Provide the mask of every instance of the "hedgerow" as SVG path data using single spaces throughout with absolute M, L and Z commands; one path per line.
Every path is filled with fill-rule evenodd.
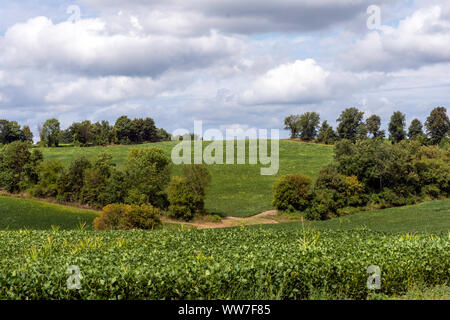
M 407 235 L 378 233 L 361 230 L 346 231 L 280 230 L 269 228 L 235 229 L 209 230 L 105 231 L 101 232 L 85 231 L 32 231 L 0 232 L 0 241 L 3 245 L 0 260 L 0 299 L 304 299 L 319 291 L 335 296 L 343 296 L 355 299 L 365 299 L 370 292 L 366 286 L 368 277 L 367 268 L 373 264 L 381 268 L 381 289 L 375 292 L 389 295 L 405 293 L 414 284 L 430 286 L 448 283 L 450 276 L 450 255 L 448 235 Z M 81 289 L 67 289 L 67 268 L 72 265 L 79 266 L 81 273 Z

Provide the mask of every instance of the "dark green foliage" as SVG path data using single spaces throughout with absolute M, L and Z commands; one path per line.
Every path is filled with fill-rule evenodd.
M 30 151 L 31 144 L 27 142 L 15 141 L 1 148 L 0 151 L 0 188 L 12 192 L 22 191 L 37 182 L 38 169 L 37 168 L 42 159 L 42 153 L 38 150 Z
M 138 118 L 132 120 L 125 116 L 120 116 L 116 121 L 114 127 L 116 134 L 117 142 L 121 144 L 126 144 L 148 142 L 154 142 L 159 140 L 163 140 L 167 139 L 168 134 L 162 129 L 157 130 L 154 120 L 151 118 L 144 118 L 146 119 Z
M 172 177 L 169 184 L 168 189 L 169 213 L 170 216 L 176 219 L 182 219 L 188 221 L 193 219 L 195 215 L 196 211 L 196 203 L 194 195 L 186 178 L 178 177 Z
M 98 196 L 98 201 L 100 205 L 104 205 L 114 203 L 121 203 L 125 202 L 129 189 L 127 184 L 127 180 L 124 172 L 113 168 L 111 171 L 110 176 L 106 185 L 104 189 Z
M 399 111 L 396 112 L 395 111 L 391 117 L 388 127 L 388 128 L 390 135 L 389 137 L 391 141 L 397 143 L 405 139 L 406 137 L 405 127 L 406 125 L 405 115 Z
M 99 217 L 94 220 L 94 229 L 99 230 L 118 230 L 123 229 L 127 230 L 134 229 L 154 229 L 161 226 L 160 214 L 161 215 L 160 210 L 148 204 L 138 205 L 115 204 L 111 204 L 104 207 Z
M 436 147 L 427 147 L 414 140 L 409 141 L 405 140 L 393 145 L 386 144 L 381 140 L 374 140 L 360 141 L 354 144 L 346 140 L 337 143 L 335 150 L 335 158 L 338 172 L 345 175 L 356 175 L 370 193 L 377 193 L 377 197 L 372 197 L 374 203 L 379 203 L 384 206 L 411 204 L 423 198 L 435 198 L 448 195 L 449 191 L 450 169 L 449 162 L 445 151 Z
M 58 181 L 64 171 L 64 169 L 60 161 L 56 160 L 57 161 L 45 161 L 40 164 L 38 168 L 39 176 L 39 181 L 32 189 L 32 194 L 37 197 L 56 197 L 58 193 Z
M 92 168 L 88 168 L 84 170 L 84 179 L 80 197 L 82 202 L 89 204 L 94 207 L 101 207 L 112 202 L 105 202 L 108 197 L 106 194 L 110 180 L 111 173 L 115 166 L 112 162 L 112 155 L 107 153 L 101 153 L 93 162 Z
M 133 126 L 132 120 L 131 120 L 126 116 L 120 116 L 116 121 L 114 127 L 116 135 L 117 142 L 121 144 L 130 144 L 131 142 L 131 137 L 135 135 L 135 130 Z
M 389 168 L 392 162 L 393 156 L 391 151 L 392 147 L 384 142 L 382 139 L 371 139 L 359 141 L 355 144 L 348 140 L 343 140 L 337 143 L 335 147 L 335 160 L 337 165 L 338 171 L 342 174 L 347 176 L 356 175 L 359 181 L 363 183 L 370 190 L 374 189 L 381 190 L 389 178 Z
M 307 141 L 313 140 L 316 136 L 317 135 L 317 131 L 320 121 L 320 117 L 318 113 L 314 112 L 307 112 L 299 116 L 300 117 L 298 123 L 298 128 L 300 136 L 301 139 Z
M 339 173 L 336 167 L 332 165 L 323 168 L 318 175 L 314 186 L 313 201 L 310 208 L 307 212 L 306 218 L 316 220 L 326 218 L 332 216 L 337 216 L 341 215 L 339 210 L 348 207 L 359 207 L 365 205 L 367 201 L 366 197 L 364 195 L 364 188 L 359 182 L 356 176 L 345 176 Z
M 363 125 L 363 121 L 364 112 L 359 111 L 356 107 L 346 109 L 342 112 L 337 120 L 339 124 L 338 125 L 337 130 L 338 136 L 342 139 L 348 139 L 354 141 L 365 131 L 360 127 Z
M 20 140 L 25 142 L 29 142 L 32 143 L 33 141 L 33 134 L 30 129 L 29 126 L 25 125 L 22 129 L 20 135 Z
M 3 144 L 7 144 L 19 140 L 26 141 L 25 134 L 24 132 L 20 130 L 20 126 L 17 122 L 13 121 L 4 120 L 0 120 L 0 143 Z M 24 128 L 24 129 L 29 131 L 29 127 Z
M 303 211 L 309 206 L 309 190 L 312 180 L 307 176 L 300 174 L 289 174 L 281 177 L 276 181 L 273 187 L 273 205 L 277 210 L 290 212 Z
M 165 130 L 161 128 L 158 128 L 156 132 L 157 141 L 171 141 L 171 134 L 170 134 Z
M 323 121 L 318 134 L 317 141 L 321 143 L 330 144 L 334 144 L 337 139 L 337 136 L 335 132 L 331 126 L 330 126 L 326 120 L 324 121 Z
M 284 121 L 285 128 L 284 129 L 286 130 L 290 130 L 291 134 L 291 139 L 295 138 L 298 136 L 299 130 L 299 124 L 300 116 L 298 115 L 291 115 L 287 117 L 286 117 Z
M 373 115 L 366 119 L 366 126 L 368 133 L 372 135 L 373 139 L 379 137 L 384 138 L 385 134 L 384 130 L 380 130 L 381 124 L 381 119 L 378 115 Z
M 183 165 L 182 172 L 185 177 L 194 199 L 195 212 L 200 214 L 204 213 L 204 203 L 206 194 L 206 190 L 211 180 L 211 176 L 208 170 L 205 165 L 194 164 L 192 165 Z
M 415 139 L 417 136 L 422 135 L 423 135 L 423 126 L 421 122 L 417 118 L 412 120 L 410 125 L 408 129 L 408 138 L 411 139 Z
M 428 136 L 434 144 L 439 144 L 443 138 L 449 138 L 450 130 L 450 121 L 447 115 L 447 110 L 443 107 L 438 107 L 433 109 L 430 114 L 425 123 L 425 128 L 426 126 Z
M 84 181 L 85 170 L 92 167 L 91 162 L 83 156 L 82 157 L 75 159 L 70 165 L 67 171 L 62 174 L 58 182 L 58 199 L 63 201 L 76 202 L 82 199 L 81 195 L 81 191 L 83 187 Z
M 184 177 L 172 177 L 168 187 L 169 215 L 177 219 L 182 219 L 187 221 L 193 219 L 198 214 L 204 214 L 205 191 L 211 180 L 210 174 L 205 165 L 183 165 L 182 170 Z
M 167 205 L 167 198 L 165 192 L 167 186 L 170 179 L 170 167 L 171 161 L 169 157 L 165 154 L 163 150 L 156 148 L 149 148 L 145 149 L 131 149 L 125 168 L 125 172 L 128 186 L 130 186 L 126 201 L 128 203 L 150 203 L 154 206 L 160 208 L 165 208 Z
M 59 146 L 60 124 L 58 120 L 54 118 L 45 121 L 43 125 L 40 133 L 40 137 L 41 141 L 45 146 L 52 147 L 57 147 Z

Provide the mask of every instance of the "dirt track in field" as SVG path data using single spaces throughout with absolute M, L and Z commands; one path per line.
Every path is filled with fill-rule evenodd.
M 161 219 L 166 222 L 181 224 L 194 227 L 198 229 L 217 228 L 223 228 L 232 227 L 253 225 L 268 224 L 275 224 L 279 223 L 281 219 L 277 217 L 277 210 L 269 210 L 271 211 L 266 211 L 251 217 L 233 217 L 229 216 L 224 218 L 223 217 L 221 222 L 211 222 L 202 220 L 198 220 L 191 222 L 181 222 L 176 220 L 165 218 Z

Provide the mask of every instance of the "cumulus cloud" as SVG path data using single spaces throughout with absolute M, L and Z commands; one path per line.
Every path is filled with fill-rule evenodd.
M 80 73 L 95 76 L 115 75 L 156 77 L 169 70 L 185 70 L 203 68 L 219 63 L 230 63 L 235 55 L 239 55 L 243 45 L 239 39 L 222 35 L 212 30 L 208 35 L 183 38 L 167 35 L 158 35 L 152 34 L 140 35 L 132 33 L 109 33 L 105 22 L 100 19 L 89 19 L 81 20 L 76 23 L 64 22 L 56 24 L 46 17 L 38 17 L 23 23 L 17 24 L 8 29 L 4 37 L 0 39 L 0 58 L 3 64 L 12 67 L 52 68 L 58 71 Z
M 380 84 L 384 77 L 382 74 L 373 74 L 367 73 L 355 74 L 348 72 L 334 72 L 326 70 L 322 67 L 313 59 L 306 59 L 284 64 L 270 70 L 253 82 L 251 87 L 244 92 L 241 97 L 242 101 L 247 104 L 268 104 L 285 103 L 308 104 L 325 100 L 338 98 L 343 95 L 351 95 L 353 91 L 357 89 L 361 90 L 367 87 L 374 87 Z
M 383 26 L 381 32 L 371 32 L 363 39 L 359 41 L 353 46 L 343 55 L 343 59 L 347 65 L 356 70 L 383 70 L 387 71 L 396 70 L 407 68 L 419 68 L 425 65 L 439 63 L 445 63 L 450 62 L 450 20 L 444 16 L 441 6 L 432 6 L 434 7 L 420 9 L 410 16 L 399 22 L 398 27 Z

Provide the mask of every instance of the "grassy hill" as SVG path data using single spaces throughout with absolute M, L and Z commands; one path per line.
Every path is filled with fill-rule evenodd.
M 450 199 L 426 202 L 417 205 L 379 210 L 361 212 L 351 215 L 342 218 L 342 230 L 348 230 L 366 227 L 370 230 L 397 233 L 412 233 L 416 232 L 437 233 L 448 232 L 450 228 Z M 78 229 L 80 222 L 86 225 L 86 229 L 92 229 L 92 221 L 98 215 L 94 211 L 75 208 L 39 201 L 0 196 L 0 230 L 11 230 L 28 229 L 43 230 L 50 229 L 54 226 L 59 226 L 65 230 Z M 305 222 L 305 224 L 320 230 L 339 230 L 341 226 L 339 218 L 323 221 Z M 290 222 L 273 225 L 251 226 L 258 228 L 266 228 L 287 230 L 292 229 L 301 229 L 303 225 L 299 222 Z M 179 226 L 165 223 L 165 229 L 179 229 Z
M 75 208 L 33 200 L 0 196 L 0 231 L 5 229 L 12 230 L 26 229 L 43 230 L 51 229 L 52 226 L 58 226 L 62 229 L 67 230 L 75 229 L 81 224 L 85 224 L 86 229 L 92 229 L 92 220 L 97 217 L 97 213 L 93 211 Z
M 212 165 L 208 166 L 212 176 L 211 186 L 207 189 L 206 209 L 211 212 L 225 216 L 238 216 L 242 217 L 254 215 L 266 210 L 272 209 L 272 184 L 281 175 L 289 173 L 302 173 L 314 178 L 322 167 L 331 161 L 333 156 L 333 148 L 329 146 L 282 140 L 280 144 L 280 170 L 276 176 L 260 176 L 260 165 L 239 164 L 231 165 Z M 116 146 L 80 148 L 74 147 L 46 148 L 42 149 L 46 160 L 60 160 L 64 165 L 68 165 L 72 159 L 83 155 L 91 159 L 101 152 L 111 153 L 115 162 L 119 168 L 124 166 L 129 152 L 133 148 L 140 148 L 157 147 L 163 149 L 170 156 L 172 149 L 178 142 L 162 142 L 132 146 Z M 181 167 L 174 165 L 172 175 L 181 175 Z M 210 142 L 204 142 L 205 147 Z M 224 147 L 224 158 L 226 153 Z
M 435 233 L 450 232 L 450 199 L 446 199 L 436 201 L 424 202 L 420 204 L 380 210 L 366 211 L 342 217 L 342 230 L 348 230 L 366 227 L 373 231 L 400 233 L 412 233 L 416 232 Z M 320 230 L 339 230 L 341 227 L 340 219 L 329 219 L 331 220 L 306 222 L 304 224 Z M 284 223 L 276 225 L 265 225 L 264 228 L 280 228 L 285 229 L 298 228 L 302 228 L 302 222 L 296 222 L 292 223 Z

